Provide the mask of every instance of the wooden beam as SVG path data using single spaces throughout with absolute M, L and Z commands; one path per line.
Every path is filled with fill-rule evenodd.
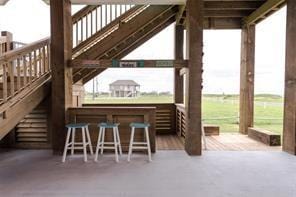
M 188 65 L 188 61 L 186 60 L 134 60 L 82 60 L 78 59 L 76 60 L 71 60 L 70 63 L 70 67 L 75 68 L 93 68 L 97 69 L 108 68 L 180 68 L 187 67 Z
M 296 60 L 295 56 L 296 46 L 296 0 L 287 0 L 287 16 L 286 39 L 286 55 L 285 78 L 285 88 L 284 111 L 284 119 L 283 142 L 283 150 L 289 153 L 296 155 L 296 93 L 295 95 L 296 89 Z
M 240 79 L 240 106 L 239 113 L 240 111 L 239 131 L 243 134 L 248 134 L 248 127 L 253 127 L 254 115 L 254 80 L 255 58 L 255 26 L 250 26 L 243 29 L 242 28 L 241 56 Z
M 202 127 L 201 120 L 201 109 L 202 87 L 202 74 L 203 40 L 203 0 L 187 0 L 187 13 L 188 15 L 186 24 L 187 26 L 187 44 L 189 65 L 188 66 L 188 84 L 186 84 L 188 89 L 185 103 L 187 103 L 186 109 L 187 113 L 187 123 L 185 143 L 185 148 L 186 152 L 190 155 L 201 155 L 202 152 L 201 147 L 201 131 Z
M 254 10 L 261 6 L 264 1 L 260 0 L 258 1 L 205 1 L 204 4 L 204 9 L 207 10 Z
M 70 1 L 74 4 L 85 4 L 90 5 L 109 4 L 124 4 L 131 5 L 129 4 L 147 5 L 174 5 L 185 4 L 186 0 L 72 0 Z
M 175 47 L 174 45 L 175 53 L 175 59 L 179 60 L 183 60 L 184 58 L 184 51 L 183 53 L 184 47 L 184 26 L 180 25 L 176 25 L 175 28 Z M 174 103 L 183 103 L 184 101 L 184 90 L 183 85 L 184 87 L 183 78 L 179 73 L 181 68 L 175 68 L 174 71 Z
M 184 25 L 185 19 L 185 15 L 184 15 L 186 10 L 186 6 L 184 5 L 179 5 L 179 11 L 177 15 L 176 16 L 176 24 L 179 25 Z
M 246 16 L 243 20 L 243 25 L 246 26 L 250 25 L 254 25 L 258 23 L 264 19 L 276 10 L 277 10 L 283 6 L 285 5 L 286 0 L 267 0 L 263 5 L 247 17 Z
M 65 142 L 65 125 L 67 121 L 67 109 L 72 106 L 72 69 L 68 67 L 68 62 L 72 57 L 72 28 L 71 5 L 70 0 L 50 0 L 51 26 L 51 48 L 52 80 L 52 109 L 53 115 L 51 119 L 52 138 L 52 144 L 54 153 L 61 153 Z

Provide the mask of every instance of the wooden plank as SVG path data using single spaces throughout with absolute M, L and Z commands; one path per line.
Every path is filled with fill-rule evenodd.
M 287 12 L 286 47 L 286 55 L 285 78 L 285 87 L 284 110 L 284 118 L 283 141 L 283 150 L 289 153 L 296 155 L 296 103 L 295 105 L 296 97 L 296 82 L 295 78 L 296 74 L 296 60 L 295 56 L 296 46 L 296 22 L 295 24 L 296 16 L 296 0 L 287 0 Z
M 249 137 L 255 140 L 263 143 L 269 146 L 280 146 L 281 144 L 281 136 L 278 134 L 273 133 L 267 130 L 258 128 L 254 128 L 250 127 L 249 129 L 248 127 L 248 137 Z
M 78 59 L 70 61 L 70 67 L 75 68 L 94 68 L 98 69 L 105 68 L 174 68 L 183 68 L 188 66 L 188 61 L 186 60 L 134 60 L 87 60 Z
M 186 152 L 190 155 L 202 155 L 201 138 L 201 129 L 202 125 L 201 120 L 201 107 L 202 85 L 202 71 L 203 63 L 202 65 L 203 53 L 203 6 L 204 0 L 187 0 L 187 13 L 188 15 L 186 24 L 187 26 L 187 46 L 189 63 L 188 68 L 188 84 L 186 84 L 188 89 L 186 97 L 187 123 L 185 143 L 185 148 Z
M 183 103 L 184 101 L 184 90 L 183 86 L 184 86 L 183 80 L 183 76 L 180 76 L 180 72 L 181 68 L 175 68 L 174 71 L 174 103 Z M 183 60 L 184 58 L 183 49 L 184 51 L 184 27 L 180 25 L 176 25 L 175 28 L 175 44 L 174 48 L 175 52 L 175 59 L 178 60 Z
M 270 12 L 273 12 L 281 7 L 285 5 L 286 0 L 267 0 L 263 5 L 247 17 L 243 19 L 243 24 L 246 26 L 250 25 L 254 25 L 266 18 L 269 14 L 270 16 Z
M 54 116 L 52 116 L 51 123 L 52 141 L 53 149 L 55 153 L 62 153 L 63 148 L 65 141 L 65 124 L 68 118 L 66 112 L 68 108 L 72 106 L 72 70 L 67 66 L 68 62 L 72 57 L 72 25 L 71 8 L 71 4 L 70 0 L 50 0 L 51 26 L 51 46 L 50 48 L 51 52 L 52 80 L 52 111 L 54 112 Z
M 247 134 L 248 128 L 253 126 L 254 118 L 254 89 L 255 55 L 255 26 L 249 26 L 242 30 L 241 62 L 240 73 L 240 107 L 239 111 L 240 115 L 239 126 L 239 131 L 243 134 Z
M 179 5 L 179 11 L 177 15 L 176 16 L 176 24 L 179 25 L 184 25 L 185 17 L 184 18 L 184 13 L 186 10 L 186 6 L 184 5 Z

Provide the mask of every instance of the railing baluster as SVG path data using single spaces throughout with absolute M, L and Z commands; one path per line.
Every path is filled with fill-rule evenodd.
M 33 73 L 32 68 L 32 54 L 30 51 L 29 56 L 29 81 L 30 85 L 32 81 L 32 71 Z
M 24 79 L 23 77 L 24 81 L 24 86 L 28 85 L 27 84 L 27 67 L 26 56 L 23 56 L 23 65 Z
M 80 22 L 81 26 L 81 30 L 79 31 L 81 31 L 80 42 L 84 41 L 83 40 L 83 17 Z
M 10 82 L 10 96 L 14 96 L 15 91 L 13 90 L 15 90 L 14 81 L 14 66 L 13 61 L 9 61 L 8 65 L 8 69 Z
M 97 33 L 98 30 L 98 8 L 96 8 L 95 11 L 95 27 Z
M 93 12 L 91 12 L 91 37 L 93 34 Z
M 20 59 L 18 56 L 16 65 L 17 71 L 17 90 L 18 92 L 21 88 L 21 72 L 20 63 Z
M 102 29 L 102 28 L 103 24 L 102 26 L 103 20 L 103 9 L 101 5 L 100 10 L 100 29 Z
M 88 28 L 89 30 L 88 17 L 90 16 L 86 15 L 85 19 L 86 17 L 86 35 L 85 39 L 89 38 L 88 37 L 88 31 L 89 33 Z
M 107 5 L 105 5 L 105 22 L 104 26 L 108 25 L 107 24 L 107 20 L 108 16 L 107 14 L 108 8 L 107 10 Z
M 7 75 L 6 64 L 4 64 L 6 63 L 2 64 L 3 76 L 3 101 L 6 102 L 7 100 Z
M 77 46 L 79 44 L 78 41 L 79 43 L 78 33 L 79 35 L 78 30 L 78 23 L 75 24 L 76 30 L 76 37 L 75 35 L 76 39 L 76 44 L 73 46 Z
M 33 55 L 34 55 L 34 59 L 33 63 L 34 67 L 34 80 L 37 79 L 38 70 L 37 61 L 37 57 L 36 50 L 34 50 Z

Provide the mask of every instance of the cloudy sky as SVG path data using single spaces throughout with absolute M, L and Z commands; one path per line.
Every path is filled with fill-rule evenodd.
M 204 32 L 204 50 L 205 54 L 204 61 L 204 93 L 228 93 L 237 94 L 239 90 L 240 45 L 241 39 L 241 32 L 238 30 L 208 30 Z M 256 58 L 255 93 L 266 93 L 283 94 L 285 51 L 285 29 L 286 9 L 283 8 L 268 19 L 257 25 L 256 44 Z M 8 31 L 12 32 L 14 36 L 14 40 L 27 43 L 49 36 L 50 28 L 49 7 L 40 0 L 12 0 L 5 6 L 0 8 L 0 31 Z M 173 69 L 109 69 L 98 77 L 99 87 L 100 91 L 108 91 L 108 84 L 118 79 L 132 79 L 138 82 L 142 87 L 142 91 L 173 91 Z M 170 26 L 145 44 L 130 54 L 124 59 L 173 59 L 173 43 L 174 27 Z M 87 90 L 91 91 L 92 83 L 86 85 Z M 74 10 L 79 9 L 76 6 Z

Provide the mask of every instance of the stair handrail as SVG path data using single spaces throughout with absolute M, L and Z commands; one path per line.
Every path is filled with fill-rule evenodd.
M 90 43 L 94 40 L 93 37 L 102 32 L 106 32 L 107 27 L 110 27 L 110 24 L 118 24 L 122 19 L 127 17 L 141 7 L 139 6 L 131 5 L 127 5 L 103 4 L 105 5 L 90 6 L 86 6 L 80 11 L 75 14 L 72 19 L 73 27 L 73 54 L 74 54 L 81 50 Z
M 19 101 L 30 92 L 41 85 L 49 80 L 51 76 L 50 75 L 51 70 L 50 65 L 50 38 L 46 38 L 41 40 L 7 52 L 1 55 L 0 56 L 0 113 L 4 112 L 5 110 Z

